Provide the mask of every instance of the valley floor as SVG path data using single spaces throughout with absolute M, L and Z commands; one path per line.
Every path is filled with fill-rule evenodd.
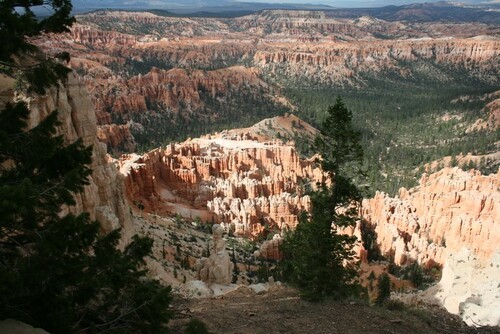
M 211 333 L 257 334 L 286 333 L 308 334 L 325 333 L 331 334 L 338 333 L 390 333 L 397 334 L 423 333 L 427 334 L 436 333 L 500 333 L 500 328 L 472 328 L 463 323 L 459 317 L 452 315 L 441 309 L 408 309 L 390 311 L 381 307 L 372 307 L 360 302 L 351 301 L 343 302 L 328 301 L 320 303 L 311 303 L 301 300 L 296 291 L 288 288 L 283 288 L 279 290 L 261 295 L 244 295 L 244 293 L 229 295 L 208 299 L 188 300 L 178 299 L 173 303 L 176 310 L 176 318 L 169 323 L 173 333 L 182 333 L 185 325 L 193 318 L 201 319 L 207 326 Z

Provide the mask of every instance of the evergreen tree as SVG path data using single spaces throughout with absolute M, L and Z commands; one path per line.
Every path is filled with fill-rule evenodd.
M 376 300 L 376 304 L 381 305 L 390 297 L 390 292 L 391 284 L 390 279 L 387 273 L 384 273 L 379 276 L 377 285 L 378 291 L 377 297 Z
M 43 33 L 54 33 L 67 32 L 75 19 L 71 15 L 72 4 L 70 0 L 1 0 L 0 5 L 0 39 L 2 43 L 0 50 L 0 72 L 9 75 L 18 77 L 18 84 L 30 92 L 43 93 L 45 87 L 55 84 L 71 71 L 61 64 L 59 60 L 69 61 L 69 54 L 65 52 L 55 55 L 55 58 L 48 57 L 38 50 L 36 46 L 31 43 L 29 38 L 35 37 Z M 36 16 L 32 8 L 42 6 L 51 13 L 42 18 Z
M 169 318 L 170 288 L 161 286 L 158 282 L 147 278 L 143 259 L 151 250 L 152 240 L 135 236 L 130 244 L 123 251 L 116 249 L 121 232 L 117 230 L 101 236 L 99 223 L 90 221 L 87 212 L 79 215 L 63 214 L 62 207 L 75 205 L 74 195 L 83 189 L 91 172 L 87 165 L 91 162 L 92 148 L 84 147 L 81 140 L 68 144 L 64 143 L 63 137 L 55 134 L 59 123 L 56 110 L 32 129 L 28 129 L 29 110 L 23 102 L 6 104 L 0 112 L 0 319 L 13 318 L 55 333 L 93 333 L 100 332 L 139 333 L 159 333 L 167 331 L 166 324 Z M 47 1 L 30 0 L 19 2 L 7 0 L 0 3 L 0 34 L 3 44 L 0 53 L 0 71 L 8 75 L 24 75 L 27 91 L 43 92 L 46 87 L 62 79 L 69 70 L 62 65 L 42 56 L 33 45 L 26 41 L 26 36 L 35 36 L 42 32 L 63 32 L 73 20 L 70 16 L 71 4 L 69 0 Z M 54 10 L 53 14 L 42 20 L 35 18 L 29 7 L 48 3 Z M 18 7 L 24 7 L 24 13 L 19 13 Z M 27 67 L 21 59 L 29 59 Z
M 357 268 L 354 263 L 354 255 L 353 248 L 356 238 L 340 233 L 339 229 L 354 225 L 362 196 L 361 192 L 355 185 L 350 175 L 362 175 L 360 167 L 363 154 L 360 144 L 360 134 L 352 127 L 352 113 L 345 106 L 339 97 L 336 103 L 328 109 L 328 115 L 323 124 L 320 135 L 316 138 L 314 148 L 321 157 L 318 161 L 328 176 L 325 182 L 317 184 L 316 190 L 311 193 L 312 211 L 309 216 L 304 212 L 300 217 L 296 230 L 287 234 L 283 245 L 284 261 L 282 261 L 283 271 L 283 276 L 299 288 L 303 297 L 310 300 L 320 300 L 328 297 L 341 298 L 359 294 L 360 288 L 356 281 L 357 273 Z

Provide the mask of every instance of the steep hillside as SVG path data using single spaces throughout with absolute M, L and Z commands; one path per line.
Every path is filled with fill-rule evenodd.
M 81 137 L 84 145 L 93 147 L 92 174 L 89 178 L 89 184 L 85 186 L 83 191 L 75 196 L 76 204 L 65 210 L 77 213 L 89 212 L 91 219 L 97 219 L 101 224 L 103 231 L 109 232 L 118 228 L 122 228 L 122 236 L 126 239 L 130 237 L 132 232 L 131 217 L 128 204 L 125 197 L 123 177 L 119 173 L 107 154 L 105 145 L 99 142 L 97 135 L 97 130 L 95 114 L 92 103 L 83 84 L 76 76 L 71 74 L 66 82 L 56 87 L 51 87 L 44 96 L 19 96 L 27 101 L 31 112 L 29 124 L 30 128 L 35 126 L 52 112 L 58 109 L 61 125 L 57 128 L 58 133 L 64 136 L 65 141 L 72 143 Z M 3 77 L 0 81 L 0 106 L 14 98 L 13 81 Z

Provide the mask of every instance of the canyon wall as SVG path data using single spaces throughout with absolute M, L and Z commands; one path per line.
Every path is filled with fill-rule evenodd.
M 131 123 L 122 125 L 112 124 L 107 124 L 99 126 L 97 130 L 97 137 L 101 142 L 105 144 L 109 147 L 124 151 L 133 151 L 136 149 L 136 145 L 135 140 L 131 132 Z
M 93 147 L 93 152 L 91 168 L 93 172 L 89 179 L 90 184 L 84 187 L 84 191 L 76 196 L 76 205 L 68 208 L 64 211 L 76 213 L 89 212 L 92 219 L 97 219 L 101 224 L 103 231 L 108 232 L 117 228 L 122 228 L 124 233 L 124 239 L 130 231 L 131 218 L 125 196 L 123 178 L 118 172 L 117 168 L 110 160 L 106 152 L 106 146 L 98 141 L 95 112 L 86 88 L 75 75 L 70 74 L 68 80 L 56 87 L 49 88 L 45 95 L 26 98 L 31 111 L 29 123 L 29 127 L 33 127 L 53 111 L 58 109 L 61 126 L 57 128 L 58 133 L 63 135 L 66 143 L 71 143 L 82 137 L 84 145 Z
M 129 155 L 120 160 L 121 171 L 126 177 L 127 197 L 134 202 L 142 202 L 147 210 L 161 212 L 167 204 L 190 208 L 190 214 L 194 218 L 196 210 L 208 211 L 214 220 L 221 223 L 227 228 L 231 227 L 238 235 L 254 235 L 279 231 L 285 227 L 295 227 L 299 212 L 310 209 L 310 198 L 302 192 L 301 184 L 306 180 L 319 181 L 323 180 L 323 174 L 315 165 L 313 161 L 300 159 L 293 147 L 284 145 L 280 142 L 257 142 L 248 134 L 233 135 L 227 133 L 187 141 L 180 144 L 173 144 L 164 149 L 156 149 L 142 156 Z
M 327 84 L 343 84 L 356 85 L 364 75 L 372 75 L 389 70 L 394 72 L 403 77 L 422 76 L 427 76 L 440 81 L 452 80 L 452 76 L 447 78 L 445 66 L 450 66 L 462 71 L 468 71 L 470 75 L 489 82 L 498 82 L 496 70 L 500 53 L 500 42 L 494 39 L 465 39 L 400 40 L 394 41 L 361 41 L 354 43 L 323 43 L 317 44 L 307 43 L 301 44 L 294 48 L 278 47 L 258 50 L 254 57 L 254 63 L 268 73 L 276 74 L 287 77 L 293 80 L 308 80 L 316 83 Z M 415 66 L 418 62 L 428 62 L 427 68 Z
M 377 237 L 377 242 L 383 254 L 393 253 L 395 264 L 403 264 L 410 260 L 416 260 L 422 264 L 435 262 L 443 265 L 448 254 L 456 252 L 463 247 L 470 249 L 479 260 L 486 261 L 490 259 L 500 243 L 500 172 L 485 176 L 474 170 L 466 171 L 456 168 L 445 168 L 433 174 L 422 176 L 419 186 L 408 190 L 402 188 L 397 197 L 392 198 L 385 194 L 377 192 L 374 198 L 363 200 L 362 216 L 374 227 Z

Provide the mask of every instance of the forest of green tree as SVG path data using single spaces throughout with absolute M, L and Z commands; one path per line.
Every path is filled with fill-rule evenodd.
M 466 95 L 476 97 L 495 91 L 495 87 L 478 82 L 467 84 L 452 83 L 445 85 L 439 82 L 416 83 L 400 81 L 378 80 L 373 79 L 362 89 L 294 87 L 288 88 L 285 94 L 299 108 L 298 115 L 313 125 L 320 124 L 324 117 L 326 108 L 334 103 L 336 96 L 341 96 L 354 114 L 354 123 L 362 133 L 362 142 L 365 153 L 365 167 L 368 173 L 371 191 L 379 190 L 394 194 L 402 187 L 410 187 L 416 185 L 425 164 L 444 157 L 470 153 L 477 155 L 485 154 L 496 149 L 495 143 L 500 140 L 500 130 L 492 131 L 483 130 L 472 132 L 466 132 L 467 127 L 483 116 L 480 112 L 487 102 L 476 99 L 452 102 L 457 97 Z M 485 171 L 495 171 L 495 166 L 474 166 L 469 167 L 480 167 Z M 444 115 L 451 116 L 444 119 Z

